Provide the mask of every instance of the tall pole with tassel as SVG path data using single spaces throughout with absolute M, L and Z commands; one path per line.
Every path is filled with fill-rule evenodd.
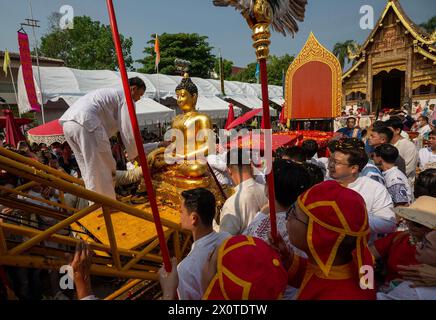
M 167 272 L 171 272 L 171 266 L 169 254 L 159 214 L 155 195 L 151 179 L 149 172 L 148 165 L 141 137 L 137 119 L 134 104 L 131 95 L 125 63 L 123 55 L 114 7 L 113 6 L 112 0 L 107 0 L 107 4 L 111 27 L 112 33 L 117 55 L 119 68 L 122 79 L 126 100 L 130 116 L 132 127 L 139 156 L 139 160 L 142 170 L 145 182 L 156 229 L 163 258 L 164 266 Z

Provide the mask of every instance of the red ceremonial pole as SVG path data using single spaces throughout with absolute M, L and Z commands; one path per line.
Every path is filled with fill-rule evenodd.
M 272 138 L 271 125 L 269 103 L 268 84 L 268 80 L 266 59 L 264 58 L 259 60 L 260 68 L 261 87 L 262 91 L 263 109 L 263 121 L 265 133 L 265 144 L 264 151 L 266 155 L 267 163 L 267 179 L 269 198 L 270 215 L 271 229 L 271 234 L 274 240 L 277 239 L 277 227 L 276 218 L 275 197 L 274 180 L 272 158 Z
M 134 104 L 131 95 L 129 83 L 119 35 L 115 11 L 113 5 L 112 0 L 107 0 L 107 4 L 113 38 L 116 50 L 120 72 L 122 79 L 126 100 L 130 116 L 132 127 L 139 156 L 139 160 L 142 170 L 145 182 L 154 220 L 162 254 L 165 269 L 167 272 L 171 272 L 171 266 L 169 254 L 159 214 L 155 195 L 149 171 L 148 166 L 136 115 Z

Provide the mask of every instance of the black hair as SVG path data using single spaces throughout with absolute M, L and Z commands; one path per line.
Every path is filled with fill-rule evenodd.
M 339 140 L 331 140 L 330 142 L 329 140 L 327 147 L 329 150 L 332 155 L 335 151 L 337 147 L 339 142 L 337 141 Z
M 177 93 L 177 91 L 185 89 L 186 90 L 192 95 L 194 95 L 194 94 L 198 96 L 198 89 L 196 85 L 192 82 L 191 78 L 187 77 L 184 77 L 181 82 L 176 88 L 175 90 Z
M 201 220 L 201 224 L 207 227 L 211 227 L 213 220 L 215 216 L 216 208 L 216 202 L 214 194 L 208 190 L 203 188 L 194 189 L 183 191 L 181 195 L 184 199 L 184 205 L 189 213 L 195 212 L 199 215 Z
M 275 199 L 281 206 L 288 207 L 292 205 L 303 192 L 309 189 L 312 185 L 312 180 L 309 174 L 302 165 L 297 164 L 292 161 L 279 159 L 273 162 L 274 185 L 275 189 Z
M 378 120 L 373 123 L 373 128 L 386 127 L 386 126 L 385 122 L 381 121 L 382 120 Z
M 357 138 L 348 138 L 339 140 L 338 144 L 335 151 L 340 152 L 344 154 L 349 156 L 348 161 L 350 165 L 358 165 L 359 169 L 359 172 L 361 172 L 367 164 L 369 160 L 367 153 L 365 151 L 365 144 Z
M 421 118 L 427 123 L 429 123 L 429 118 L 426 116 L 421 115 L 419 118 Z
M 311 186 L 313 186 L 320 183 L 324 181 L 324 175 L 322 169 L 317 165 L 313 163 L 309 162 L 305 162 L 303 165 L 307 172 L 311 178 Z
M 293 146 L 286 149 L 283 156 L 285 156 L 294 161 L 302 163 L 306 161 L 306 158 L 305 153 L 302 148 L 302 147 L 297 146 Z
M 386 162 L 390 164 L 395 164 L 399 155 L 399 153 L 398 149 L 394 146 L 390 144 L 383 144 L 381 145 L 376 147 L 374 151 L 376 156 L 381 158 Z
M 382 126 L 380 127 L 374 127 L 372 131 L 378 133 L 379 135 L 383 135 L 387 139 L 387 143 L 390 143 L 393 138 L 393 131 L 387 127 L 386 126 Z
M 356 122 L 357 121 L 355 117 L 349 117 L 345 120 L 348 122 L 350 120 L 354 120 Z
M 308 159 L 312 158 L 318 151 L 318 144 L 315 140 L 311 139 L 310 139 L 303 141 L 302 147 L 303 151 Z
M 399 117 L 395 116 L 393 118 L 392 116 L 389 120 L 385 121 L 385 125 L 388 127 L 391 127 L 396 130 L 400 129 L 401 131 L 403 128 L 403 123 L 401 119 Z
M 135 86 L 139 89 L 143 89 L 144 91 L 146 90 L 146 86 L 144 82 L 141 78 L 137 77 L 134 77 L 129 79 L 129 85 L 130 87 Z
M 415 182 L 414 194 L 415 198 L 418 198 L 422 196 L 427 196 L 436 197 L 436 169 L 432 168 L 421 172 L 418 176 Z

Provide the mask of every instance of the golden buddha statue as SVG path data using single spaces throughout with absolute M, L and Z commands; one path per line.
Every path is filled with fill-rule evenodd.
M 209 135 L 212 131 L 211 119 L 207 115 L 199 113 L 195 110 L 198 96 L 198 90 L 196 86 L 189 77 L 186 72 L 181 82 L 176 89 L 177 99 L 177 103 L 183 113 L 175 117 L 172 123 L 172 129 L 170 132 L 172 140 L 172 144 L 167 148 L 161 148 L 149 154 L 148 159 L 150 166 L 155 169 L 165 167 L 165 173 L 161 175 L 164 180 L 178 187 L 184 188 L 193 187 L 204 187 L 210 184 L 210 179 L 206 176 L 207 168 L 206 159 L 203 159 L 208 155 L 209 147 Z M 174 165 L 168 165 L 169 162 Z

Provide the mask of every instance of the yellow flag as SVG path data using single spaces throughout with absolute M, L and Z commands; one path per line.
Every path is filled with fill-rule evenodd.
M 9 54 L 7 49 L 4 54 L 4 61 L 3 68 L 5 75 L 6 78 L 8 74 L 8 68 L 10 64 L 10 59 Z

